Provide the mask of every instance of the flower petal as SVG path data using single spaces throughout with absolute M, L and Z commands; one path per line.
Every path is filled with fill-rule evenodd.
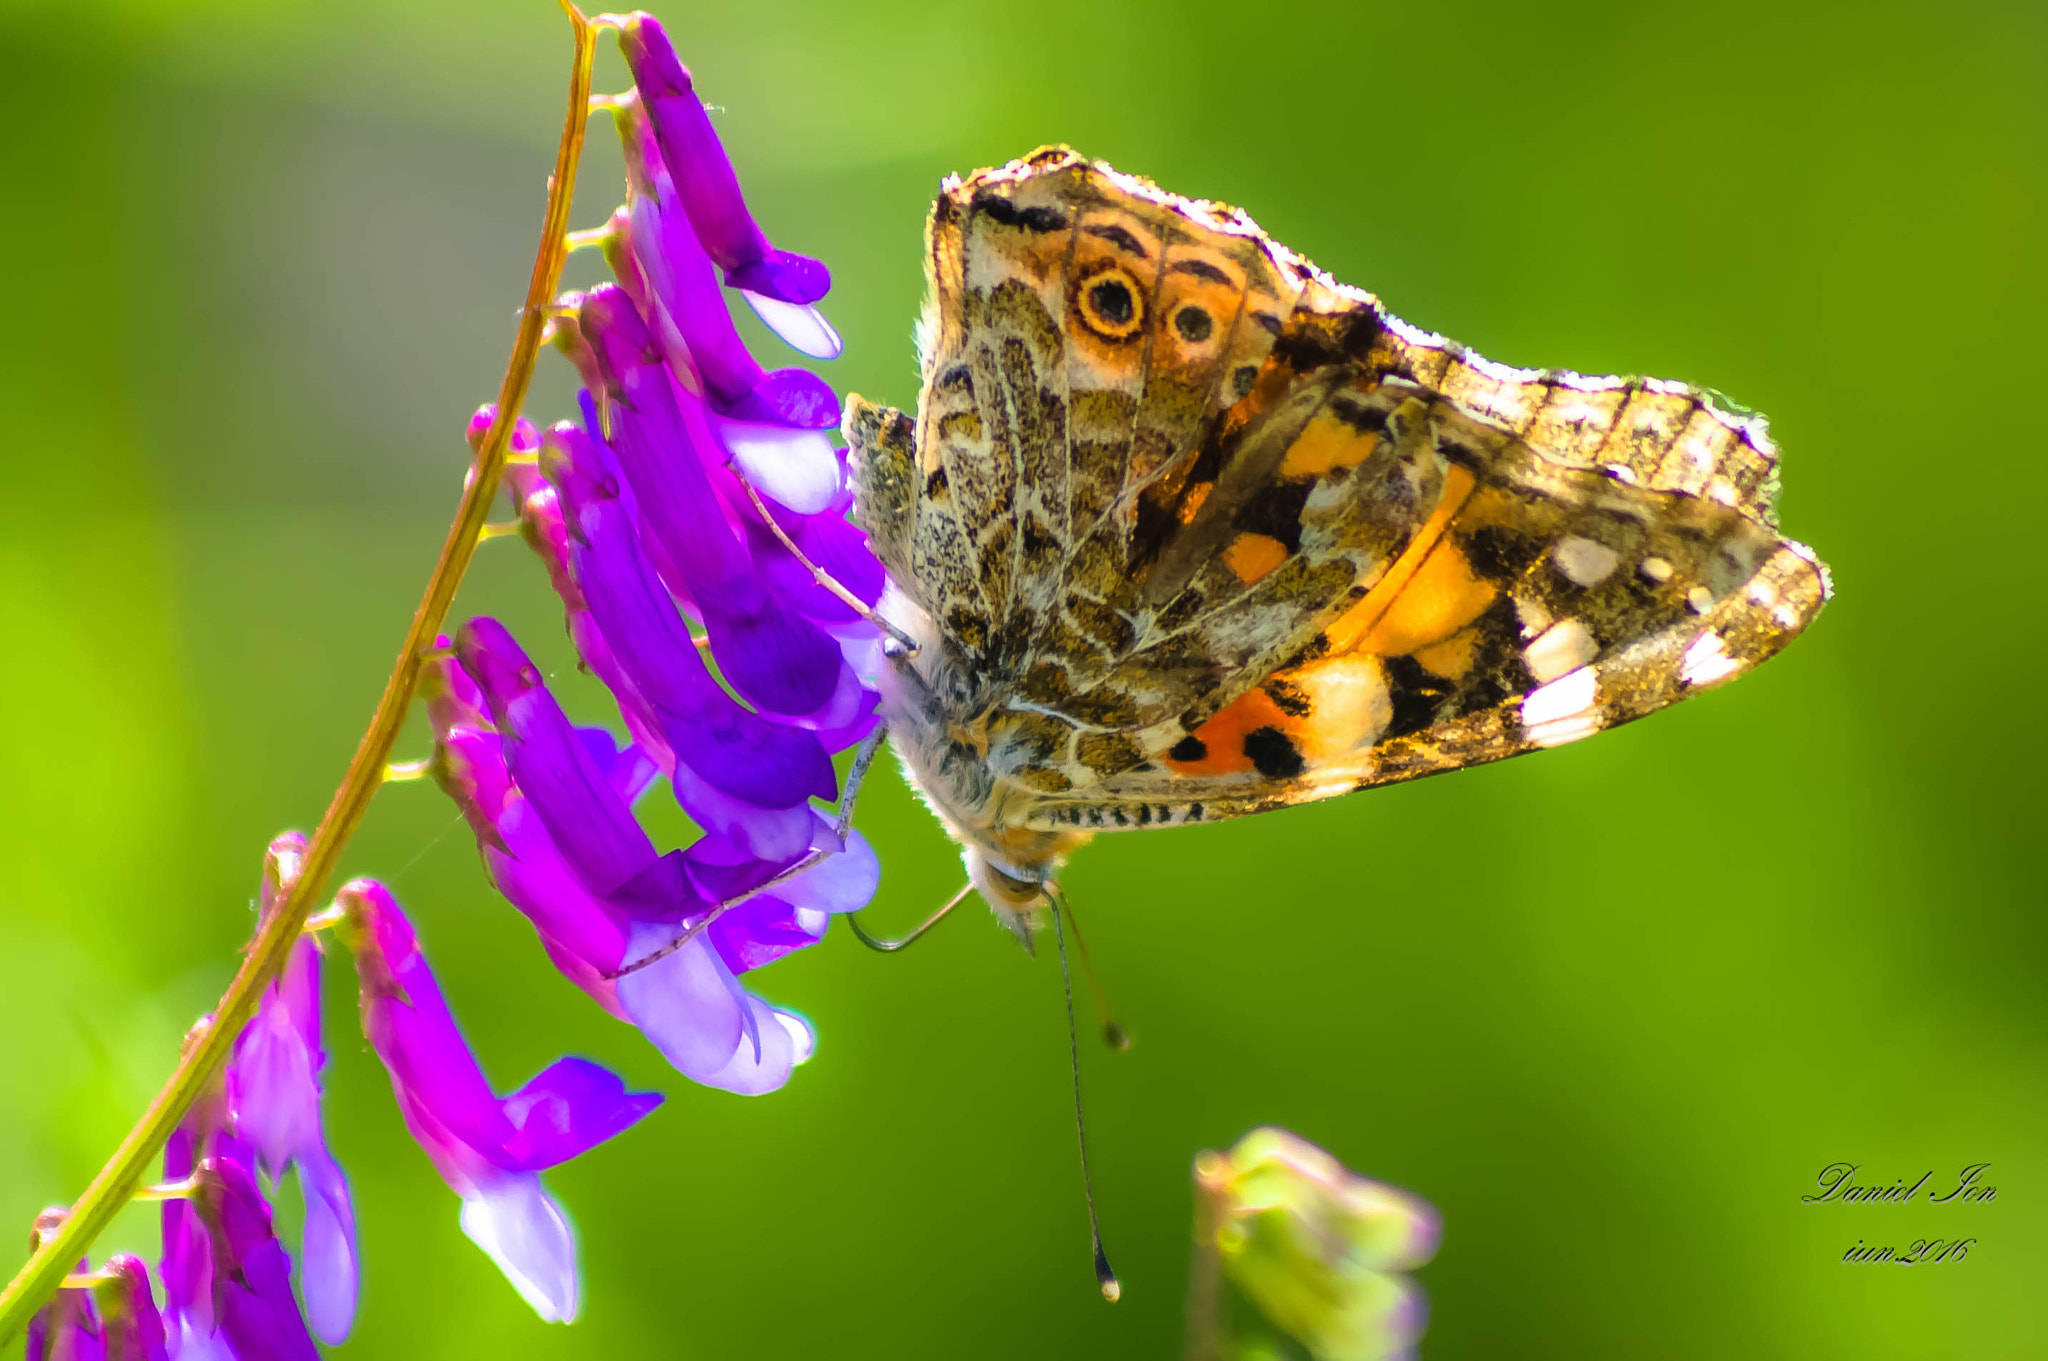
M 737 468 L 764 497 L 802 516 L 822 513 L 837 500 L 841 487 L 841 471 L 832 434 L 822 430 L 737 420 L 713 418 L 713 429 Z
M 132 1254 L 116 1253 L 107 1259 L 104 1269 L 112 1278 L 97 1291 L 103 1314 L 103 1335 L 107 1361 L 166 1361 L 167 1347 L 166 1329 L 155 1305 L 146 1265 Z
M 279 1361 L 318 1361 L 318 1353 L 307 1330 L 291 1285 L 289 1262 L 273 1231 L 270 1211 L 251 1173 L 235 1159 L 212 1155 L 201 1162 L 194 1204 L 207 1229 L 213 1257 L 214 1306 L 218 1330 L 238 1358 L 275 1358 Z
M 465 1196 L 460 1221 L 464 1233 L 490 1256 L 518 1292 L 545 1322 L 572 1322 L 578 1313 L 580 1287 L 575 1236 L 560 1205 L 545 1191 L 537 1174 L 528 1172 L 497 1179 Z
M 628 1093 L 621 1077 L 588 1060 L 573 1056 L 560 1059 L 504 1100 L 504 1110 L 517 1132 L 510 1150 L 525 1169 L 536 1171 L 562 1163 L 621 1133 L 663 1102 L 660 1093 Z
M 751 1023 L 751 1037 L 738 1045 L 729 1062 L 718 1072 L 699 1080 L 708 1085 L 741 1095 L 761 1095 L 785 1086 L 799 1051 L 799 1036 L 809 1037 L 809 1027 L 791 1014 L 778 1011 L 751 993 L 745 999 Z
M 651 841 L 595 763 L 528 658 L 501 623 L 482 616 L 467 622 L 457 634 L 456 649 L 465 670 L 480 684 L 502 738 L 507 770 L 546 828 L 563 858 L 591 892 L 602 897 L 645 869 L 657 857 Z
M 835 360 L 843 351 L 842 339 L 817 306 L 787 302 L 766 292 L 742 287 L 741 295 L 764 325 L 786 343 L 803 355 L 820 360 Z
M 620 27 L 620 42 L 641 99 L 652 122 L 663 159 L 694 229 L 709 255 L 727 271 L 728 285 L 764 291 L 791 303 L 812 303 L 829 291 L 830 275 L 818 261 L 774 249 L 749 214 L 732 166 L 684 67 L 659 23 L 645 13 L 635 13 Z
M 729 1064 L 742 1042 L 746 1021 L 730 975 L 710 945 L 702 936 L 661 959 L 617 980 L 619 998 L 636 1025 L 677 1070 L 693 1080 L 708 1083 Z M 628 947 L 628 959 L 639 959 L 671 942 L 682 928 L 672 924 L 636 922 Z
M 773 893 L 795 907 L 831 913 L 855 912 L 866 906 L 878 887 L 880 872 L 879 860 L 870 844 L 857 830 L 850 830 L 844 850 L 828 855 L 816 865 L 775 888 Z
M 308 1322 L 316 1338 L 331 1346 L 343 1344 L 351 1330 L 357 1302 L 359 1267 L 351 1198 L 343 1172 L 324 1148 L 303 1149 L 295 1159 L 304 1206 L 300 1283 Z

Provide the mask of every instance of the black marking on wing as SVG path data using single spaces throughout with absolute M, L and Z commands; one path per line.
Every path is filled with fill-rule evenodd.
M 1305 762 L 1300 751 L 1289 737 L 1277 728 L 1268 726 L 1253 730 L 1245 735 L 1243 741 L 1244 752 L 1261 775 L 1271 779 L 1288 779 L 1299 775 L 1305 768 Z
M 1137 237 L 1123 227 L 1113 224 L 1092 224 L 1082 229 L 1086 234 L 1102 239 L 1142 259 L 1149 259 L 1149 254 Z
M 1039 233 L 1046 233 L 1064 229 L 1068 224 L 1067 216 L 1046 205 L 1020 209 L 1009 197 L 984 190 L 973 198 L 971 206 L 1000 224 Z

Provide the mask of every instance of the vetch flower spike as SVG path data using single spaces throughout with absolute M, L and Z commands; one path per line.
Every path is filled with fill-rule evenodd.
M 323 1131 L 318 1073 L 325 1063 L 320 1031 L 320 953 L 313 938 L 305 935 L 296 944 L 282 974 L 265 993 L 256 1014 L 236 1042 L 226 1078 L 229 1114 L 236 1134 L 252 1146 L 260 1169 L 276 1183 L 288 1166 L 296 1169 L 305 1209 L 301 1256 L 301 1282 L 311 1327 L 324 1343 L 340 1345 L 352 1327 L 358 1288 L 358 1261 L 353 1210 L 346 1178 L 327 1148 Z M 279 908 L 297 877 L 306 839 L 297 832 L 274 840 L 266 857 L 261 908 L 265 916 Z
M 1403 1274 L 1429 1261 L 1440 1239 L 1440 1221 L 1431 1206 L 1404 1191 L 1355 1175 L 1324 1151 L 1284 1130 L 1269 1127 L 1252 1130 L 1227 1155 L 1207 1151 L 1196 1158 L 1197 1252 L 1191 1321 L 1214 1329 L 1206 1340 L 1198 1331 L 1194 1354 L 1214 1354 L 1220 1329 L 1216 1269 L 1278 1329 L 1305 1345 L 1319 1361 L 1389 1361 L 1409 1357 L 1426 1321 L 1426 1302 L 1420 1288 Z
M 38 1233 L 29 1259 L 0 1292 L 0 1343 L 26 1332 L 36 1312 L 57 1297 L 72 1264 L 134 1196 L 150 1160 L 162 1153 L 168 1165 L 189 1164 L 201 1131 L 191 1119 L 195 1106 L 213 1103 L 233 1045 L 284 968 L 309 919 L 306 915 L 389 768 L 388 763 L 433 639 L 482 536 L 505 462 L 511 422 L 526 394 L 567 249 L 569 208 L 590 104 L 590 72 L 597 27 L 571 3 L 564 6 L 576 36 L 567 112 L 550 182 L 541 240 L 500 393 L 501 417 L 480 444 L 449 532 L 372 717 L 308 847 L 298 885 L 252 936 L 240 967 L 211 1015 L 191 1034 L 168 1081 L 67 1213 Z M 231 1220 L 248 1220 L 235 1187 L 209 1213 L 232 1245 Z M 285 1354 L 316 1355 L 301 1327 L 301 1338 L 286 1341 Z M 165 1246 L 177 1252 L 191 1247 L 184 1234 L 171 1234 Z M 264 1236 L 284 1264 L 263 1208 Z M 200 1349 L 181 1347 L 184 1361 L 197 1361 Z M 167 1303 L 176 1294 L 167 1282 Z M 201 1165 L 218 1166 L 217 1155 Z
M 580 1289 L 574 1235 L 564 1212 L 543 1187 L 537 1173 L 582 1153 L 628 1128 L 662 1102 L 657 1093 L 628 1093 L 619 1077 L 589 1061 L 572 1057 L 559 1060 L 507 1098 L 496 1097 L 452 1017 L 405 916 L 383 884 L 358 879 L 344 886 L 336 900 L 347 913 L 341 933 L 357 959 L 364 1034 L 387 1068 L 402 1117 L 444 1180 L 463 1200 L 461 1224 L 544 1320 L 570 1322 L 578 1313 Z

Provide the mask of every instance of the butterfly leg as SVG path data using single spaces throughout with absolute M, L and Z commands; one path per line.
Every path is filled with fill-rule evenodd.
M 858 924 L 857 913 L 845 913 L 845 919 L 851 931 L 862 944 L 875 951 L 889 953 L 901 950 L 922 936 L 954 910 L 972 891 L 974 885 L 970 883 L 963 886 L 950 900 L 928 919 L 905 935 L 894 940 L 884 940 L 871 936 Z
M 616 979 L 641 970 L 687 945 L 727 911 L 750 898 L 809 870 L 833 851 L 813 849 L 800 860 L 761 884 L 714 906 L 710 912 L 665 945 L 636 960 L 626 963 L 609 977 Z M 887 730 L 879 723 L 857 750 L 842 791 L 835 831 L 838 843 L 842 848 L 850 831 L 856 797 Z M 905 940 L 905 944 L 933 924 L 929 922 Z
M 857 749 L 850 765 L 840 798 L 835 831 L 839 843 L 843 846 L 850 831 L 858 793 L 886 734 L 886 727 L 879 723 Z
M 809 558 L 780 525 L 760 495 L 743 473 L 735 466 L 732 470 L 756 511 L 775 538 L 810 572 L 817 583 L 882 631 L 906 654 L 914 654 L 919 650 L 916 642 L 900 629 L 880 616 L 876 611 Z

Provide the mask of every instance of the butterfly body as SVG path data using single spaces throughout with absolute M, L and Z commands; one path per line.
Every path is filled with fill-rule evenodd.
M 1507 369 L 1391 318 L 1371 295 L 1334 282 L 1225 206 L 1183 199 L 1058 147 L 944 186 L 926 231 L 930 299 L 920 328 L 922 389 L 915 418 L 852 398 L 846 417 L 859 522 L 891 577 L 882 613 L 919 645 L 890 656 L 883 718 L 910 776 L 962 846 L 977 886 L 999 910 L 1026 911 L 1063 856 L 1095 832 L 1238 816 L 1562 744 L 1726 681 L 1776 652 L 1812 619 L 1829 592 L 1824 567 L 1775 529 L 1776 455 L 1760 421 L 1684 384 Z

